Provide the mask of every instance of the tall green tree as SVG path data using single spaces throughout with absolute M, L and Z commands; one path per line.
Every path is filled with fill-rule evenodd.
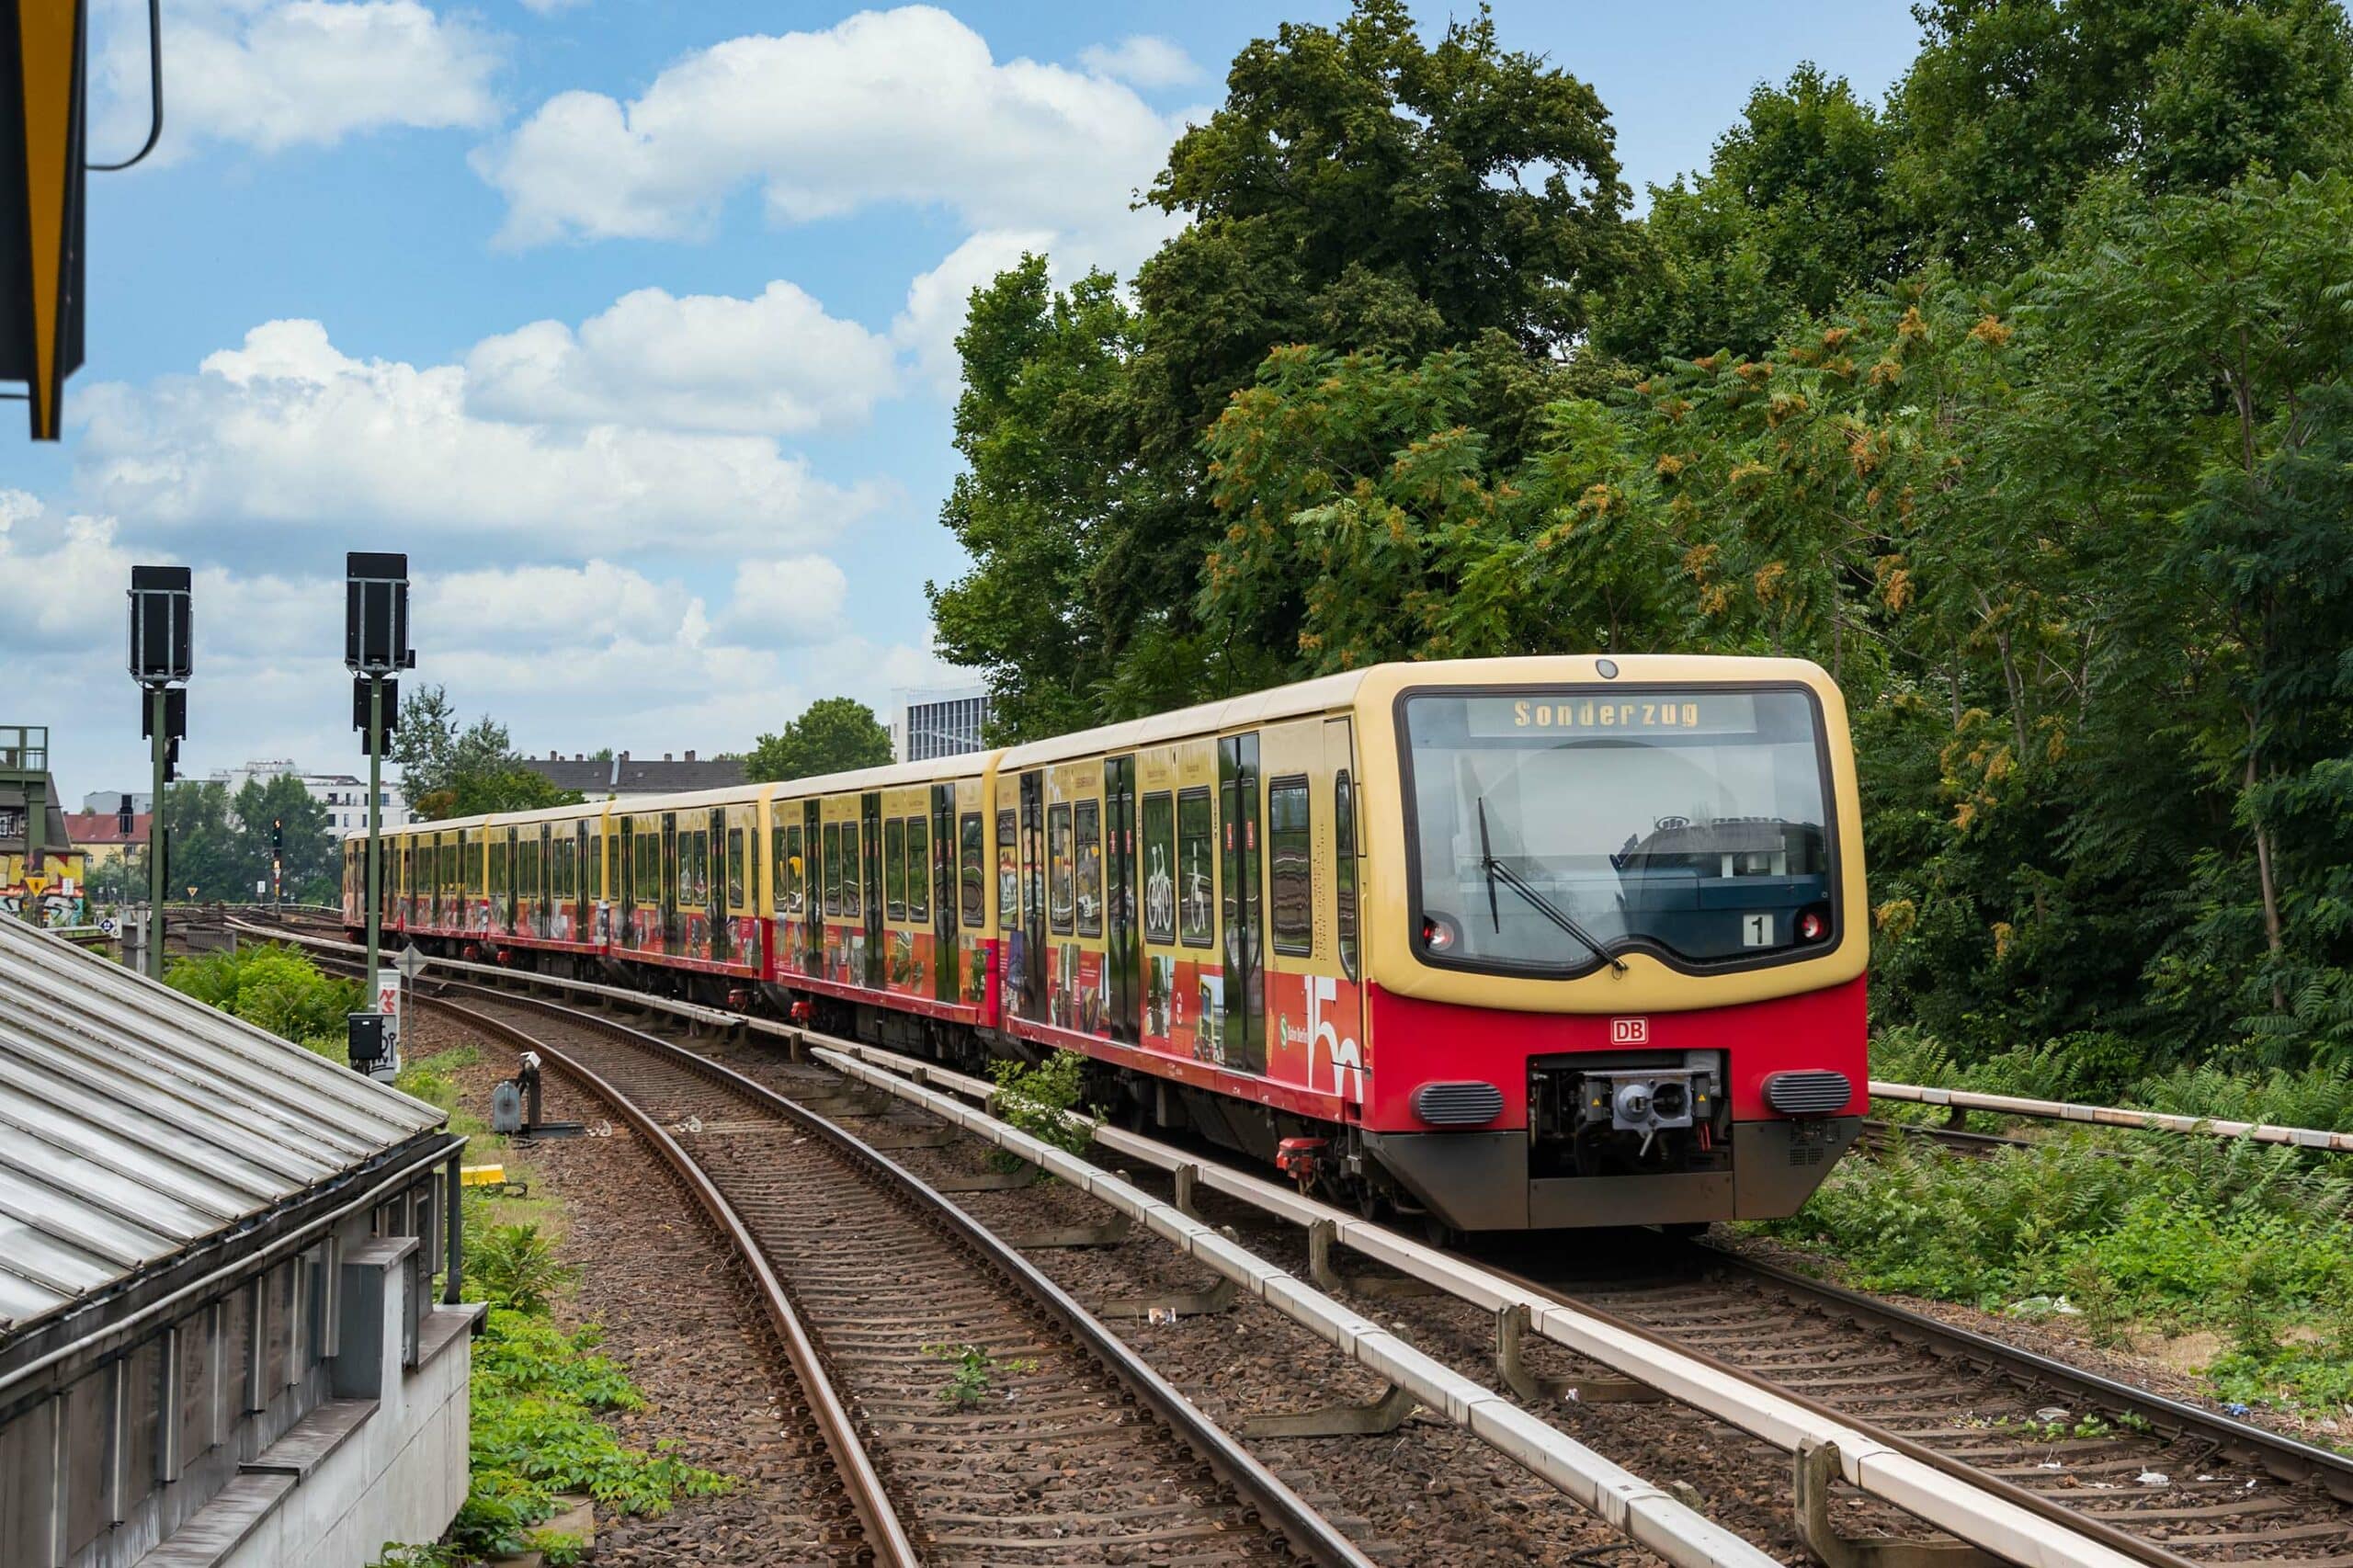
M 1112 679 L 1129 637 L 1113 630 L 1094 580 L 1122 511 L 1155 485 L 1131 459 L 1136 437 L 1126 395 L 1128 369 L 1135 346 L 1135 319 L 1108 274 L 1093 273 L 1063 291 L 1051 288 L 1045 259 L 1032 255 L 974 294 L 959 346 L 965 373 L 954 416 L 955 442 L 968 467 L 954 482 L 941 517 L 973 562 L 964 576 L 949 585 L 926 585 L 940 653 L 954 664 L 987 672 L 993 727 L 1008 737 L 1053 733 L 1090 723 L 1097 690 Z
M 440 685 L 420 687 L 403 701 L 400 724 L 387 746 L 387 756 L 403 768 L 403 790 L 413 812 L 428 821 L 500 812 L 526 811 L 580 802 L 581 792 L 563 790 L 524 765 L 512 747 L 508 730 L 486 714 L 461 728 L 456 710 Z
M 1359 0 L 1336 27 L 1287 24 L 1236 56 L 1222 107 L 1179 138 L 1144 199 L 1188 223 L 1138 271 L 1131 311 L 1103 277 L 1052 293 L 1037 262 L 978 296 L 963 347 L 969 393 L 959 410 L 958 442 L 971 467 L 943 516 L 974 559 L 972 572 L 933 597 L 947 651 L 988 673 L 997 729 L 1008 739 L 1259 684 L 1273 666 L 1257 647 L 1215 635 L 1195 613 L 1202 564 L 1223 531 L 1202 439 L 1233 394 L 1249 386 L 1269 348 L 1302 342 L 1413 358 L 1452 347 L 1473 357 L 1493 438 L 1506 443 L 1535 430 L 1552 357 L 1569 353 L 1586 324 L 1586 297 L 1612 287 L 1627 256 L 1623 189 L 1606 113 L 1589 85 L 1536 56 L 1505 49 L 1486 11 L 1424 40 L 1401 0 Z
M 754 781 L 780 781 L 887 765 L 893 759 L 889 733 L 868 706 L 846 696 L 817 699 L 779 733 L 762 735 L 745 759 L 746 776 Z
M 1780 85 L 1757 85 L 1738 120 L 1717 142 L 1709 168 L 1691 179 L 1650 187 L 1650 208 L 1640 225 L 1643 265 L 1629 272 L 1596 314 L 1595 341 L 1606 351 L 1645 366 L 1723 350 L 1757 357 L 1796 321 L 1827 313 L 1851 293 L 1899 277 L 1912 257 L 1914 233 L 1891 176 L 1901 144 L 1898 131 L 1847 84 L 1807 62 Z
M 2337 0 L 1929 0 L 1915 8 L 1924 28 L 1923 49 L 1894 95 L 1906 144 L 1896 173 L 1918 222 L 1935 248 L 1972 271 L 2004 271 L 2037 256 L 2063 231 L 2070 208 L 2093 177 L 2120 171 L 2154 190 L 2220 189 L 2260 165 L 2277 175 L 2318 169 L 2345 155 L 2353 75 L 2353 29 Z

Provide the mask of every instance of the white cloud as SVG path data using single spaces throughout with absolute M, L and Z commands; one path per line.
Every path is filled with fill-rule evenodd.
M 545 16 L 574 7 L 585 2 L 584 0 L 520 0 L 525 7 L 536 14 Z
M 767 437 L 653 429 L 611 422 L 570 428 L 483 419 L 469 412 L 465 368 L 353 358 L 335 349 L 319 322 L 288 319 L 253 328 L 242 347 L 208 356 L 197 375 L 164 378 L 142 388 L 104 383 L 84 392 L 76 481 L 98 507 L 153 525 L 394 525 L 424 534 L 457 535 L 492 558 L 559 546 L 578 555 L 656 545 L 693 553 L 801 547 L 838 534 L 877 502 L 878 486 L 832 486 Z
M 466 402 L 470 413 L 498 419 L 569 424 L 623 423 L 750 434 L 785 434 L 862 421 L 877 400 L 892 392 L 897 377 L 892 346 L 857 324 L 832 317 L 802 290 L 779 279 L 752 300 L 698 295 L 678 298 L 652 287 L 630 293 L 574 331 L 561 322 L 542 321 L 481 342 L 466 358 Z
M 718 623 L 721 631 L 741 640 L 762 645 L 814 643 L 838 632 L 847 596 L 847 579 L 837 564 L 823 556 L 745 560 L 738 563 L 730 604 Z
M 470 23 L 408 0 L 188 0 L 164 7 L 163 50 L 166 120 L 159 155 L 172 155 L 199 139 L 237 142 L 270 152 L 304 144 L 332 144 L 353 133 L 392 127 L 480 128 L 498 118 L 490 82 L 499 62 L 493 41 Z M 149 63 L 143 7 L 120 3 L 108 8 L 94 70 L 101 87 L 97 158 L 128 156 L 147 123 Z
M 919 371 L 934 387 L 952 393 L 961 378 L 961 360 L 954 341 L 965 325 L 971 293 L 1018 262 L 1025 253 L 1051 254 L 1054 235 L 1045 231 L 985 231 L 964 241 L 935 267 L 916 277 L 909 286 L 906 304 L 893 323 L 892 339 L 914 355 Z
M 1151 35 L 1132 35 L 1114 46 L 1091 46 L 1081 51 L 1080 62 L 1096 74 L 1121 80 L 1145 89 L 1179 85 L 1200 79 L 1201 70 L 1181 48 L 1166 39 Z
M 705 230 L 731 192 L 756 183 L 775 218 L 800 222 L 889 203 L 949 209 L 970 228 L 1044 228 L 1100 233 L 1133 226 L 1127 205 L 1157 170 L 1177 126 L 1110 76 L 1024 60 L 995 62 L 984 39 L 948 12 L 926 6 L 857 14 L 827 30 L 737 38 L 698 51 L 662 71 L 643 94 L 629 102 L 579 89 L 551 97 L 503 141 L 476 153 L 476 167 L 509 201 L 503 238 L 522 245 L 564 237 L 676 237 Z
M 0 490 L 0 623 L 11 646 L 38 651 L 97 649 L 97 627 L 119 634 L 132 557 L 117 543 L 114 519 L 84 516 L 58 517 L 38 498 L 20 490 Z

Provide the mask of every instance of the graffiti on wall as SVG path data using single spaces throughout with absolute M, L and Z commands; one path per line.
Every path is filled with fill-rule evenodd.
M 89 918 L 85 880 L 85 858 L 81 854 L 52 852 L 45 854 L 42 870 L 39 878 L 27 877 L 24 856 L 15 853 L 0 854 L 0 914 L 51 929 L 87 925 Z

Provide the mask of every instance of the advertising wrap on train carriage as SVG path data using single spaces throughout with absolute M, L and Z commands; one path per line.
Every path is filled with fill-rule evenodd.
M 1363 1104 L 1367 1067 L 1357 1034 L 1361 1009 L 1358 985 L 1339 977 L 1275 971 L 1266 975 L 1269 1019 L 1267 1075 L 1275 1081 L 1336 1096 L 1351 1104 Z

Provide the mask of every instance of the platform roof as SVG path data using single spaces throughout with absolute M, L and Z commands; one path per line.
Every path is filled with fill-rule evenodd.
M 17 920 L 0 916 L 0 1344 L 39 1322 L 256 1221 L 442 1125 L 444 1112 Z

